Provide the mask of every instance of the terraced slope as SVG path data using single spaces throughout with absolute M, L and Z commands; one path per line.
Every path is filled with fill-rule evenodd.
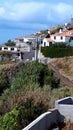
M 61 83 L 67 86 L 72 87 L 73 87 L 73 57 L 66 57 L 64 58 L 57 58 L 48 64 L 49 67 L 55 72 L 55 76 L 59 77 L 61 79 Z

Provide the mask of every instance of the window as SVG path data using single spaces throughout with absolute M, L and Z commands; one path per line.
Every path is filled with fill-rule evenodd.
M 0 49 L 1 50 L 2 50 L 1 46 Z
M 61 37 L 61 41 L 63 39 L 62 35 Z
M 54 39 L 56 39 L 56 36 L 54 36 Z
M 6 47 L 4 47 L 4 50 L 8 50 L 8 48 Z
M 49 42 L 50 47 L 52 44 L 52 42 Z
M 12 52 L 14 49 L 15 48 L 11 48 Z
M 46 42 L 44 42 L 44 46 L 46 46 Z

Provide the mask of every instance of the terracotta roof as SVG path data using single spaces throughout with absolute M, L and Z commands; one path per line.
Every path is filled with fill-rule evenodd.
M 14 40 L 22 40 L 24 38 L 21 37 L 19 37 Z
M 50 35 L 52 36 L 59 36 L 61 34 L 59 33 L 55 33 L 55 34 Z
M 73 29 L 71 30 L 68 31 L 73 33 Z
M 34 35 L 30 35 L 28 36 L 23 37 L 25 38 L 36 38 L 36 36 Z
M 66 32 L 52 34 L 51 36 L 59 36 L 72 37 L 73 35 L 73 30 L 68 30 L 70 31 L 64 31 Z
M 9 47 L 4 44 L 0 45 L 3 47 Z
M 38 36 L 42 37 L 46 35 L 45 34 L 41 34 Z
M 54 41 L 50 38 L 45 38 L 48 42 L 52 42 Z

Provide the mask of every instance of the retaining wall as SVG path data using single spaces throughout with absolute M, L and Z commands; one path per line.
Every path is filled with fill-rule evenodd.
M 52 125 L 55 123 L 57 124 L 58 120 L 59 122 L 59 117 L 60 117 L 58 112 L 59 111 L 55 110 L 51 112 L 47 112 L 45 113 L 40 116 L 26 127 L 22 130 L 48 130 L 51 126 Z
M 65 117 L 67 120 L 67 118 L 70 119 L 71 122 L 73 122 L 73 99 L 70 97 L 66 97 L 68 98 L 64 98 L 55 102 L 55 107 L 59 112 L 59 113 Z

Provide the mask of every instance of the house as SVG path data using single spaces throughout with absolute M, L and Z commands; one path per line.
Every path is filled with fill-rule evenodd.
M 44 38 L 42 45 L 42 47 L 47 46 L 51 46 L 49 45 L 54 44 L 54 42 L 51 38 Z
M 50 38 L 48 39 L 49 38 L 45 39 L 44 37 L 42 45 L 44 47 L 45 46 L 49 46 L 50 44 L 61 43 L 66 43 L 71 46 L 73 46 L 73 30 L 71 30 L 63 31 L 63 33 L 60 29 L 59 33 L 57 33 L 50 35 Z
M 57 42 L 61 43 L 59 42 L 63 43 L 66 43 L 70 45 L 73 45 L 73 30 L 68 30 L 68 31 L 56 33 L 52 35 L 51 34 L 51 38 L 55 43 Z
M 29 44 L 29 40 L 28 39 L 23 37 L 18 37 L 20 38 L 16 38 L 14 42 L 15 42 L 16 45 L 15 45 L 18 49 L 20 51 L 29 52 L 31 50 L 31 46 Z
M 0 51 L 7 51 L 14 52 L 18 51 L 18 48 L 15 46 L 7 46 L 3 44 L 3 45 L 0 46 Z
M 29 40 L 23 37 L 19 37 L 14 40 L 14 41 L 17 47 L 24 47 L 25 45 L 25 43 L 29 42 Z
M 28 35 L 30 36 L 25 36 L 24 39 L 27 39 L 29 43 L 32 43 L 36 42 L 36 37 L 37 39 L 36 35 Z

